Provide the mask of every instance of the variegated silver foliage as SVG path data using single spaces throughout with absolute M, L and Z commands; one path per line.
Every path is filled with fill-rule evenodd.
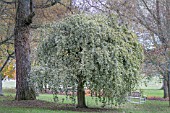
M 114 104 L 123 102 L 125 95 L 135 87 L 139 79 L 137 78 L 143 58 L 143 53 L 142 49 L 140 45 L 137 41 L 136 35 L 129 31 L 123 26 L 117 26 L 115 18 L 111 18 L 103 15 L 96 15 L 80 14 L 78 15 L 74 15 L 52 25 L 50 32 L 45 40 L 42 41 L 38 49 L 38 68 L 33 68 L 34 76 L 36 81 L 42 81 L 47 84 L 52 90 L 57 92 L 61 90 L 61 87 L 67 91 L 68 86 L 71 86 L 74 91 L 76 89 L 77 83 L 80 79 L 84 82 L 84 86 L 91 90 L 91 92 L 96 94 L 99 97 L 105 97 L 104 101 Z

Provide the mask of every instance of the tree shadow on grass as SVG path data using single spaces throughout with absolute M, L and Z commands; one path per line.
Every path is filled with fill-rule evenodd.
M 42 109 L 55 110 L 73 111 L 82 112 L 102 112 L 100 113 L 107 112 L 113 112 L 114 110 L 115 109 L 99 108 L 76 108 L 74 104 L 62 104 L 51 102 L 44 101 L 40 100 L 26 100 L 18 101 L 6 99 L 7 100 L 0 101 L 0 103 L 2 106 L 9 107 L 15 107 L 30 108 L 38 108 Z

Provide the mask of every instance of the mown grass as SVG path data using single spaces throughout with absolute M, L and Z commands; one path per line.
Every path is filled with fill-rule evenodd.
M 86 105 L 89 107 L 95 107 L 100 108 L 103 104 L 102 103 L 98 101 L 99 102 L 95 102 L 95 98 L 97 97 L 86 96 Z M 58 95 L 58 103 L 63 104 L 74 104 L 75 103 L 72 101 L 73 100 L 68 98 L 70 97 L 66 97 L 65 95 Z M 40 94 L 37 98 L 38 100 L 42 100 L 52 102 L 54 102 L 53 95 L 51 94 Z M 112 106 L 107 106 L 109 108 Z M 75 105 L 76 103 L 77 105 L 77 100 L 76 102 Z M 76 100 L 76 97 L 75 98 Z
M 147 100 L 146 103 L 142 104 L 135 104 L 127 103 L 121 106 L 116 106 L 118 107 L 112 106 L 113 111 L 107 112 L 101 112 L 104 113 L 170 113 L 170 107 L 168 107 L 168 101 L 160 101 L 156 100 L 156 101 Z M 5 95 L 5 97 L 0 97 L 0 113 L 84 113 L 86 112 L 72 111 L 68 111 L 70 110 L 65 111 L 59 110 L 55 110 L 44 108 L 38 108 L 34 107 L 29 108 L 21 107 L 3 106 L 3 102 L 8 101 L 14 100 L 15 92 L 15 90 L 13 89 L 6 89 L 6 87 L 3 91 Z M 151 96 L 162 97 L 163 97 L 163 90 L 156 89 L 155 87 L 153 89 L 149 89 L 148 87 L 146 88 L 142 88 L 142 90 L 143 94 L 149 97 Z M 97 104 L 96 105 L 95 99 L 90 97 L 86 97 L 86 102 L 88 106 L 89 107 L 93 107 L 100 108 L 102 104 L 101 103 Z M 42 100 L 50 102 L 54 102 L 52 94 L 40 94 L 37 98 L 38 100 Z M 58 95 L 59 99 L 59 103 L 64 105 L 68 104 L 73 103 L 70 99 L 66 99 L 66 96 L 62 95 Z M 106 108 L 111 108 L 111 106 L 106 106 Z M 152 83 L 150 87 L 154 86 Z M 12 85 L 7 84 L 10 86 Z M 65 99 L 64 100 L 64 101 L 61 100 Z M 93 111 L 92 113 L 94 113 Z
M 138 105 L 139 104 L 133 104 L 127 103 L 121 106 L 117 107 L 113 107 L 113 112 L 114 113 L 169 113 L 170 109 L 170 107 L 168 107 L 168 102 L 166 101 L 151 101 L 147 100 L 146 103 Z M 53 110 L 41 108 L 30 108 L 18 107 L 14 107 L 8 106 L 10 107 L 4 107 L 3 104 L 2 99 L 0 99 L 0 113 L 79 113 L 81 112 L 73 111 L 69 111 Z M 42 94 L 37 98 L 41 100 L 52 101 L 52 95 L 48 94 Z M 89 103 L 88 106 L 93 107 L 99 107 L 101 106 L 96 105 L 94 101 L 89 97 L 86 99 L 90 101 L 93 103 Z M 10 95 L 9 97 L 4 100 L 9 100 L 13 99 Z M 65 97 L 63 96 L 58 97 L 61 99 Z M 68 101 L 64 103 L 71 103 Z M 104 112 L 107 113 L 112 113 L 112 112 Z M 80 113 L 85 113 L 83 112 L 82 112 Z M 102 113 L 104 113 L 103 111 Z
M 138 105 L 139 104 L 133 104 L 127 103 L 123 105 L 118 107 L 113 107 L 112 105 L 113 111 L 114 112 L 104 112 L 107 113 L 169 113 L 170 109 L 170 107 L 168 107 L 168 102 L 166 101 L 153 101 L 147 100 L 146 103 Z M 0 98 L 0 113 L 81 113 L 77 111 L 69 111 L 53 110 L 41 108 L 30 108 L 18 107 L 14 107 L 8 106 L 10 107 L 4 107 L 3 105 L 3 101 L 7 100 L 11 100 L 14 99 L 14 93 L 12 96 L 11 93 L 5 92 L 5 95 L 9 95 L 4 99 Z M 162 90 L 152 90 L 146 89 L 148 90 L 143 90 L 144 94 L 145 94 L 149 96 L 157 96 L 162 97 Z M 49 94 L 40 94 L 37 98 L 37 99 L 51 102 L 55 102 L 53 100 L 53 95 Z M 96 105 L 95 100 L 90 97 L 86 97 L 88 107 L 101 107 L 101 104 Z M 59 95 L 59 103 L 61 103 L 63 102 L 61 102 L 64 97 L 65 100 L 64 100 L 63 104 L 70 103 L 72 103 L 70 99 L 66 100 L 66 98 L 67 97 L 63 95 Z M 107 108 L 111 108 L 111 106 L 107 106 Z M 85 112 L 80 112 L 83 113 Z M 104 113 L 103 111 L 102 113 Z
M 129 104 L 124 106 L 124 108 L 121 108 L 121 111 L 124 111 L 126 113 L 169 113 L 170 111 L 170 107 L 168 107 L 168 102 L 166 101 L 167 102 L 163 101 L 147 101 L 146 103 L 138 105 L 136 104 Z
M 147 100 L 146 103 L 142 104 L 133 104 L 127 103 L 121 106 L 117 107 L 113 107 L 114 109 L 114 113 L 116 112 L 119 113 L 169 113 L 170 111 L 170 107 L 168 107 L 168 101 L 157 101 L 151 100 L 153 101 Z M 144 90 L 144 94 L 147 94 L 148 96 L 160 96 L 160 97 L 162 96 L 161 92 L 163 91 L 161 90 Z M 86 97 L 86 99 L 88 102 L 87 106 L 88 105 L 90 107 L 99 107 L 102 105 L 100 104 L 96 105 L 95 100 L 90 97 Z M 48 98 L 50 97 L 51 99 L 52 95 L 44 94 L 43 94 L 38 97 L 38 99 L 42 100 L 41 99 L 48 101 L 53 101 Z M 59 96 L 60 99 L 65 97 L 63 96 Z M 111 106 L 107 106 L 107 108 L 111 108 Z M 65 102 L 68 103 L 69 103 L 69 101 Z M 155 95 L 154 94 L 155 92 Z M 150 94 L 152 95 L 149 95 Z
M 163 90 L 157 89 L 144 89 L 142 90 L 144 95 L 149 96 L 163 97 Z
M 54 110 L 50 110 L 41 108 L 42 109 L 38 108 L 26 108 L 16 107 L 12 107 L 8 106 L 10 107 L 5 107 L 0 105 L 0 113 L 75 113 L 77 112 L 67 111 L 63 111 L 59 110 L 61 111 Z

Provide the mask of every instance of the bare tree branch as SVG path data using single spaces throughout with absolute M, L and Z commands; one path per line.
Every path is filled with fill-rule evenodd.
M 141 25 L 142 25 L 148 30 L 157 35 L 159 34 L 146 23 L 144 23 L 144 21 L 140 18 L 135 15 L 136 19 L 138 20 Z
M 13 58 L 14 52 L 10 53 L 12 54 L 8 54 L 8 56 L 4 63 L 3 64 L 1 68 L 0 66 L 0 73 L 2 71 L 8 62 L 10 58 Z
M 155 20 L 155 21 L 159 21 L 158 20 L 157 18 L 151 10 L 151 8 L 150 10 L 145 0 L 143 0 L 141 1 L 145 4 L 144 5 L 148 11 L 153 17 Z
M 14 35 L 10 35 L 12 36 L 8 37 L 4 40 L 0 42 L 0 45 L 7 43 L 8 41 L 12 39 Z

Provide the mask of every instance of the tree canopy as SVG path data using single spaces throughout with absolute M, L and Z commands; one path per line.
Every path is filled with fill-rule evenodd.
M 59 22 L 52 25 L 48 35 L 44 39 L 40 44 L 38 51 L 38 63 L 38 67 L 33 69 L 35 80 L 36 82 L 40 81 L 48 84 L 48 85 L 53 91 L 57 93 L 61 90 L 61 84 L 66 92 L 69 85 L 73 90 L 77 90 L 79 93 L 79 85 L 82 85 L 82 90 L 86 87 L 92 91 L 90 92 L 100 98 L 102 97 L 104 102 L 109 102 L 113 104 L 121 103 L 126 94 L 132 90 L 136 86 L 137 82 L 137 78 L 143 58 L 143 53 L 142 48 L 138 42 L 135 34 L 127 30 L 125 26 L 118 26 L 117 23 L 116 18 L 102 15 L 77 14 L 69 17 Z M 78 102 L 79 105 L 79 99 Z

